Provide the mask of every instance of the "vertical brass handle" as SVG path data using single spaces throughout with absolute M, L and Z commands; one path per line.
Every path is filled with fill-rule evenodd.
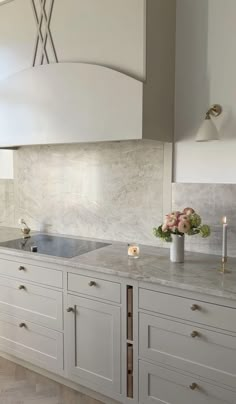
M 200 310 L 200 306 L 196 305 L 198 304 L 194 304 L 191 306 L 191 310 L 194 311 Z
M 23 266 L 19 266 L 18 270 L 21 271 L 25 271 L 25 267 Z
M 24 323 L 20 323 L 19 326 L 21 328 L 26 328 L 26 324 Z
M 27 288 L 23 285 L 19 285 L 18 289 L 21 290 L 25 290 Z
M 194 390 L 198 388 L 198 384 L 197 383 L 193 383 L 188 387 L 192 390 Z
M 90 281 L 89 284 L 90 287 L 95 286 L 96 286 L 96 282 L 94 281 Z
M 72 307 L 68 307 L 67 310 L 68 313 L 73 312 L 74 312 L 74 308 Z

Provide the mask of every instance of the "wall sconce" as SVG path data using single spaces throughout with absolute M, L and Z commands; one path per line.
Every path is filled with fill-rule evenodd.
M 217 117 L 221 114 L 223 110 L 221 105 L 217 104 L 215 104 L 207 111 L 205 119 L 199 129 L 196 136 L 196 141 L 199 142 L 204 142 L 216 140 L 219 140 L 218 133 L 218 131 L 211 118 L 213 117 Z

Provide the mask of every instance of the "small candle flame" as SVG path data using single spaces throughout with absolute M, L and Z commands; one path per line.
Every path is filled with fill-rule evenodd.
M 225 215 L 222 219 L 223 224 L 227 224 L 227 217 Z

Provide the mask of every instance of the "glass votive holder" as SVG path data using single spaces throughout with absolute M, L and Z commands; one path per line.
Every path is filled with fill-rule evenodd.
M 135 259 L 139 258 L 140 254 L 140 249 L 138 245 L 136 244 L 128 244 L 128 257 L 133 258 L 137 258 Z

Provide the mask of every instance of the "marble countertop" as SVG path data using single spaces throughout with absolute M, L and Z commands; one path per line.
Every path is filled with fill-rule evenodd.
M 181 264 L 174 264 L 169 261 L 169 250 L 166 248 L 161 248 L 141 246 L 141 254 L 139 259 L 127 258 L 127 246 L 123 243 L 113 243 L 112 245 L 72 258 L 68 259 L 43 255 L 0 247 L 0 252 L 8 255 L 10 260 L 11 256 L 28 259 L 31 258 L 38 262 L 57 264 L 67 267 L 71 267 L 81 269 L 86 269 L 108 274 L 159 285 L 163 285 L 189 291 L 197 292 L 219 297 L 236 300 L 236 258 L 229 258 L 228 267 L 232 272 L 223 275 L 219 271 L 221 260 L 220 256 L 186 252 L 185 263 Z M 19 229 L 15 229 L 0 227 L 0 242 L 9 240 L 19 238 L 20 234 Z

